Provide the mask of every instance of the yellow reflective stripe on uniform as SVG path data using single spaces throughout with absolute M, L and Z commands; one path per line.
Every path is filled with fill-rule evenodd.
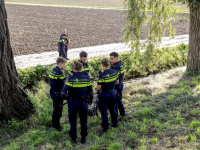
M 111 76 L 103 79 L 110 79 L 118 77 L 118 74 L 114 76 Z
M 79 83 L 84 84 L 88 84 L 90 82 L 73 82 L 73 84 L 81 84 Z
M 98 82 L 101 83 L 105 80 L 102 79 L 99 79 Z
M 114 79 L 105 79 L 105 83 L 111 82 L 117 80 L 117 78 L 112 78 Z
M 66 86 L 67 85 L 71 87 L 85 87 L 93 85 L 90 83 L 92 82 L 84 82 L 86 83 L 78 82 L 80 83 L 72 82 L 74 83 L 70 82 L 66 82 Z
M 53 76 L 49 74 L 49 78 L 54 79 L 58 79 L 58 77 L 54 76 Z
M 90 69 L 88 68 L 83 68 L 82 71 L 88 71 Z
M 63 75 L 58 75 L 51 73 L 49 75 L 57 77 L 63 77 Z
M 66 78 L 62 75 L 58 75 L 53 73 L 55 71 L 52 71 L 51 73 L 50 71 L 49 78 L 54 79 L 59 79 L 57 78 L 62 79 Z
M 74 85 L 74 83 L 72 87 L 87 87 L 89 85 L 85 84 Z
M 66 40 L 63 39 L 62 40 L 58 40 L 58 42 L 62 42 Z
M 63 76 L 57 78 L 61 79 L 65 79 L 65 77 Z
M 126 67 L 122 66 L 119 72 L 119 74 L 121 74 L 125 72 L 125 68 Z
M 71 87 L 72 87 L 72 83 L 70 82 L 66 82 L 66 85 L 70 86 Z
M 97 81 L 100 83 L 102 83 L 106 80 L 110 82 L 112 80 L 113 81 L 117 79 L 119 74 L 119 72 L 117 75 L 106 78 L 100 79 Z
M 97 82 L 101 83 L 106 82 L 104 83 L 111 82 L 117 80 L 118 76 L 118 75 L 112 77 L 101 79 Z
M 125 72 L 125 69 L 119 72 L 121 74 Z

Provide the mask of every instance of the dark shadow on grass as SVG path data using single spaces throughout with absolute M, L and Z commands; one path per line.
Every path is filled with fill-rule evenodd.
M 147 128 L 146 132 L 144 133 L 139 130 L 138 127 L 132 127 L 129 129 L 138 134 L 141 139 L 145 134 L 149 138 L 153 138 L 156 134 L 161 141 L 165 137 L 159 135 L 160 133 L 171 139 L 173 139 L 178 136 L 187 136 L 188 133 L 195 132 L 195 127 L 194 129 L 190 128 L 190 123 L 195 120 L 200 120 L 200 114 L 198 102 L 200 99 L 199 94 L 196 96 L 191 96 L 193 95 L 192 91 L 198 86 L 191 82 L 192 78 L 196 78 L 199 84 L 200 80 L 197 77 L 200 73 L 196 72 L 197 73 L 186 73 L 181 77 L 177 83 L 171 85 L 167 91 L 163 93 L 156 95 L 152 96 L 151 93 L 138 91 L 131 92 L 130 95 L 133 95 L 137 93 L 144 94 L 148 95 L 150 99 L 142 102 L 142 107 L 133 108 L 132 112 L 129 113 L 122 121 L 128 122 L 137 120 L 141 125 L 145 119 L 157 120 L 162 123 L 160 126 L 150 125 Z M 125 142 L 131 147 L 135 148 L 140 145 L 138 140 L 134 138 L 134 140 Z M 176 95 L 171 92 L 171 88 L 178 89 L 184 88 L 184 92 Z M 185 80 L 189 80 L 189 83 L 180 87 L 179 84 Z M 167 96 L 174 95 L 174 99 L 173 97 L 170 101 Z M 170 124 L 176 125 L 176 129 L 171 128 Z M 179 145 L 173 143 L 171 148 Z M 180 114 L 179 118 L 177 116 L 178 111 Z M 180 118 L 182 118 L 182 124 L 180 120 L 177 120 Z M 170 149 L 170 146 L 163 146 Z M 189 90 L 192 94 L 188 94 Z

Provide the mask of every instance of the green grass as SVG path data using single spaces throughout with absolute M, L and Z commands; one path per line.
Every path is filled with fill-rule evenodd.
M 125 149 L 129 150 L 134 149 L 195 149 L 200 148 L 198 143 L 200 143 L 200 111 L 199 106 L 195 106 L 196 102 L 200 102 L 199 94 L 196 91 L 200 85 L 200 72 L 192 73 L 186 73 L 183 71 L 175 70 L 163 76 L 156 75 L 146 78 L 144 77 L 125 84 L 123 96 L 127 117 L 119 117 L 119 125 L 118 129 L 112 128 L 106 133 L 100 136 L 98 132 L 101 127 L 99 118 L 88 118 L 88 123 L 89 133 L 87 141 L 84 145 L 80 144 L 80 123 L 77 127 L 78 137 L 78 144 L 74 145 L 70 143 L 70 138 L 68 134 L 70 127 L 67 115 L 67 106 L 64 107 L 63 112 L 63 116 L 61 119 L 61 123 L 64 128 L 63 132 L 58 132 L 51 127 L 52 101 L 49 95 L 49 85 L 42 81 L 38 82 L 33 89 L 28 92 L 32 102 L 34 104 L 36 111 L 32 117 L 24 121 L 20 121 L 13 119 L 7 123 L 5 121 L 0 123 L 1 128 L 0 133 L 0 145 L 1 149 L 33 149 L 37 150 L 44 149 L 72 149 L 76 150 L 83 149 L 89 150 L 104 149 Z M 147 80 L 152 84 L 140 84 Z
M 13 4 L 28 5 L 45 6 L 62 7 L 66 7 L 81 8 L 98 9 L 122 9 L 124 8 L 123 4 L 121 0 L 87 0 L 55 0 L 57 1 L 51 0 L 28 0 L 30 1 L 22 0 L 5 0 L 5 3 L 8 4 Z
M 28 0 L 30 1 L 22 0 L 5 0 L 5 3 L 8 4 L 12 4 L 27 5 L 44 6 L 62 7 L 82 8 L 95 9 L 107 9 L 120 10 L 124 9 L 123 1 L 121 0 L 84 0 L 55 0 L 57 1 L 51 0 Z M 173 5 L 179 9 L 181 13 L 187 13 L 189 12 L 189 8 L 188 10 L 187 5 L 183 5 L 180 3 L 175 4 Z

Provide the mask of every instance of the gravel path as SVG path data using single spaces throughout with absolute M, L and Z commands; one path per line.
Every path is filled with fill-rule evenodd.
M 73 49 L 69 49 L 68 54 L 70 60 L 74 59 L 79 57 L 79 53 L 84 50 L 85 51 L 88 53 L 88 58 L 93 58 L 98 56 L 102 56 L 109 55 L 110 52 L 115 51 L 119 53 L 127 52 L 131 50 L 126 44 L 122 43 L 117 43 L 115 44 L 110 44 L 97 46 L 89 47 L 77 48 Z M 43 65 L 47 65 L 54 64 L 56 59 L 58 56 L 58 52 L 56 51 L 52 52 L 48 52 L 37 54 L 33 54 L 17 56 L 14 58 L 16 65 L 17 68 L 24 69 L 28 67 L 35 66 L 38 64 Z M 178 36 L 174 36 L 176 37 L 173 39 L 168 38 L 170 37 L 165 37 L 162 39 L 162 43 L 159 47 L 175 46 L 176 45 L 183 43 L 188 43 L 189 37 L 188 35 L 182 35 Z

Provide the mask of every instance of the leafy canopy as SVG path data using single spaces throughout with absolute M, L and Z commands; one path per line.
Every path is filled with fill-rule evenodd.
M 195 12 L 196 5 L 200 5 L 200 4 L 199 0 L 123 0 L 125 9 L 125 14 L 127 14 L 126 23 L 126 25 L 124 29 L 124 37 L 123 37 L 126 42 L 130 44 L 132 50 L 136 50 L 138 57 L 140 57 L 140 51 L 143 47 L 144 48 L 146 49 L 145 54 L 145 61 L 143 65 L 145 70 L 146 66 L 150 63 L 153 62 L 153 54 L 155 50 L 159 43 L 161 43 L 161 38 L 164 37 L 166 32 L 169 32 L 169 34 L 172 38 L 174 36 L 176 32 L 175 28 L 172 27 L 172 21 L 176 19 L 180 10 L 176 7 L 175 8 L 174 3 L 179 2 L 183 3 L 184 4 L 188 4 L 188 8 L 189 6 L 191 10 L 190 12 L 191 14 Z M 141 44 L 140 38 L 144 28 L 148 25 L 146 24 L 150 24 L 150 26 L 148 30 L 148 37 L 146 41 L 142 43 Z

